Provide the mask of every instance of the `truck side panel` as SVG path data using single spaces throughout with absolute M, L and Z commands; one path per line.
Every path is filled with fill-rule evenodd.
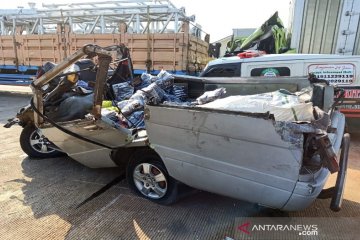
M 208 58 L 208 43 L 187 33 L 186 31 L 178 33 L 149 33 L 139 34 L 123 32 L 119 34 L 76 34 L 72 33 L 66 28 L 57 32 L 57 34 L 31 35 L 15 35 L 15 42 L 13 36 L 0 36 L 0 63 L 3 65 L 16 65 L 16 60 L 18 65 L 39 66 L 48 61 L 58 63 L 71 54 L 86 44 L 96 44 L 103 47 L 123 43 L 129 48 L 135 70 L 147 70 L 147 61 L 150 61 L 150 71 L 159 71 L 163 69 L 176 72 L 190 72 L 201 71 L 206 65 Z

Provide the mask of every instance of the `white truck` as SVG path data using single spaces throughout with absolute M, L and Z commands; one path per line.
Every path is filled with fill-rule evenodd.
M 356 118 L 360 118 L 360 55 L 355 55 L 351 56 L 327 54 L 273 54 L 251 57 L 253 54 L 251 52 L 247 55 L 220 58 L 209 62 L 200 75 L 202 77 L 291 77 L 301 77 L 308 76 L 309 73 L 313 73 L 317 77 L 328 81 L 330 85 L 341 86 L 345 91 L 345 99 L 341 107 L 341 112 L 345 113 L 346 117 Z

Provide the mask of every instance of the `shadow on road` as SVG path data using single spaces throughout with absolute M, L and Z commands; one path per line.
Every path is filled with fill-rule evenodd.
M 92 238 L 121 239 L 151 238 L 158 239 L 185 239 L 192 238 L 207 239 L 211 238 L 218 239 L 233 235 L 235 218 L 239 217 L 266 216 L 315 217 L 360 217 L 360 203 L 344 200 L 342 212 L 334 213 L 329 208 L 330 200 L 317 200 L 307 209 L 300 212 L 284 213 L 262 207 L 249 203 L 205 192 L 195 192 L 184 198 L 173 206 L 161 206 L 136 196 L 129 191 L 125 181 L 121 182 L 91 201 L 80 207 L 75 208 L 84 200 L 119 175 L 119 169 L 89 169 L 68 158 L 44 159 L 40 160 L 27 158 L 22 161 L 23 174 L 31 180 L 13 180 L 23 183 L 22 191 L 24 195 L 23 204 L 31 207 L 34 217 L 40 219 L 47 216 L 56 215 L 71 225 L 65 234 L 67 239 L 88 239 Z

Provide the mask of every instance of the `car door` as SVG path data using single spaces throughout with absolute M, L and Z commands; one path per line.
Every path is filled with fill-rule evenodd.
M 94 168 L 103 167 L 112 167 L 116 166 L 110 157 L 111 151 L 120 147 L 124 147 L 132 142 L 132 131 L 125 129 L 118 129 L 101 119 L 95 121 L 91 120 L 82 119 L 74 121 L 60 123 L 56 123 L 56 126 L 41 127 L 41 132 L 62 151 L 66 153 L 71 157 L 84 165 Z
M 103 58 L 99 63 L 93 94 L 83 96 L 79 95 L 69 97 L 62 101 L 58 108 L 70 113 L 67 109 L 75 108 L 86 109 L 91 109 L 92 114 L 88 117 L 84 114 L 80 117 L 73 118 L 64 120 L 53 120 L 37 111 L 48 122 L 39 126 L 43 134 L 62 151 L 79 162 L 87 166 L 96 168 L 101 167 L 112 167 L 116 166 L 110 156 L 112 151 L 121 147 L 124 147 L 132 143 L 132 135 L 133 131 L 114 123 L 108 115 L 102 114 L 102 106 L 107 78 L 108 69 L 111 58 Z M 122 69 L 129 69 L 127 60 L 121 62 L 114 74 L 122 77 L 126 76 L 127 71 L 122 72 Z M 42 102 L 42 95 L 37 95 Z M 125 68 L 120 67 L 125 64 Z

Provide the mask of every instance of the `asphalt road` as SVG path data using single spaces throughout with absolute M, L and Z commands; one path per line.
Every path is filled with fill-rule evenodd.
M 195 191 L 189 192 L 177 203 L 171 206 L 163 206 L 152 203 L 135 195 L 128 189 L 126 181 L 122 181 L 94 199 L 79 207 L 78 205 L 120 174 L 120 169 L 89 169 L 66 157 L 51 159 L 29 159 L 22 151 L 19 145 L 18 138 L 22 128 L 14 125 L 11 129 L 0 128 L 0 140 L 1 144 L 0 155 L 0 239 L 223 239 L 234 236 L 235 230 L 235 219 L 239 217 L 269 216 L 312 217 L 322 217 L 331 221 L 340 217 L 349 217 L 355 221 L 360 219 L 360 133 L 353 133 L 347 181 L 342 211 L 336 213 L 329 210 L 330 200 L 316 200 L 308 209 L 299 212 L 281 213 L 260 207 L 255 204 L 241 201 L 205 192 Z M 21 95 L 0 93 L 0 125 L 4 124 L 8 118 L 14 116 L 19 107 L 27 104 L 29 99 L 28 95 Z M 358 231 L 358 229 L 348 229 L 344 226 L 339 226 L 342 230 L 328 233 L 322 236 L 327 239 L 341 239 L 342 231 Z M 327 185 L 334 184 L 335 179 L 333 175 Z M 357 128 L 356 123 L 349 126 Z

